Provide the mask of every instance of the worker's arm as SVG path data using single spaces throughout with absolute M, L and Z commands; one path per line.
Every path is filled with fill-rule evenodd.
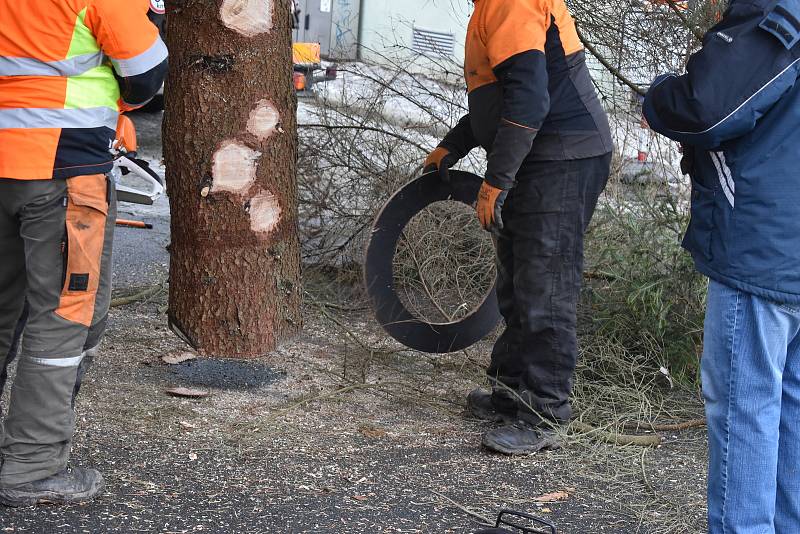
M 423 165 L 423 173 L 438 171 L 440 177 L 444 182 L 449 182 L 449 169 L 478 145 L 472 132 L 469 115 L 465 115 L 457 124 L 445 137 L 443 141 L 428 155 Z
M 120 85 L 121 99 L 120 106 L 123 111 L 137 108 L 147 103 L 158 91 L 162 84 L 167 71 L 167 49 L 160 37 L 158 30 L 148 18 L 148 0 L 127 0 L 123 2 L 108 0 L 95 0 L 87 10 L 85 21 L 95 36 L 103 51 L 111 60 Z
M 474 136 L 471 124 L 470 116 L 467 114 L 461 118 L 454 128 L 448 133 L 439 145 L 439 147 L 443 148 L 453 155 L 456 160 L 462 159 L 473 149 L 479 145 Z
M 156 94 L 159 90 L 167 73 L 168 67 L 166 58 L 160 64 L 144 73 L 137 75 L 125 77 L 118 76 L 118 82 L 120 86 L 121 96 L 121 107 L 123 111 L 128 111 L 142 106 L 148 103 Z
M 484 28 L 490 64 L 503 89 L 503 98 L 500 124 L 488 159 L 486 182 L 490 185 L 506 191 L 514 186 L 516 174 L 531 150 L 535 138 L 549 112 L 550 106 L 548 87 L 548 78 L 544 49 L 549 20 L 545 5 L 536 1 L 514 2 L 495 0 L 486 13 Z
M 764 11 L 760 2 L 734 2 L 725 14 L 721 22 L 706 34 L 702 49 L 690 57 L 684 76 L 664 75 L 656 79 L 648 92 L 644 105 L 645 116 L 652 129 L 683 144 L 710 150 L 726 141 L 740 137 L 751 131 L 762 116 L 795 84 L 798 74 L 798 57 L 800 50 L 795 45 L 800 39 L 800 4 L 793 0 L 780 0 L 771 11 Z

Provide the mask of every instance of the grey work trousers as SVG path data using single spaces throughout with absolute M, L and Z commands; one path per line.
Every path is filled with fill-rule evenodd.
M 0 394 L 6 381 L 8 366 L 19 352 L 19 360 L 4 424 L 0 424 L 0 487 L 10 487 L 45 478 L 62 470 L 68 462 L 75 423 L 74 402 L 82 377 L 105 330 L 111 293 L 111 253 L 116 212 L 115 189 L 105 175 L 87 175 L 60 180 L 26 180 L 0 179 Z
M 496 384 L 491 402 L 504 413 L 516 412 L 518 418 L 538 425 L 542 418 L 558 423 L 567 423 L 571 416 L 570 396 L 578 357 L 577 335 L 577 304 L 581 285 L 584 255 L 583 239 L 599 198 L 609 178 L 611 154 L 578 160 L 526 162 L 518 173 L 516 186 L 509 195 L 501 213 L 505 227 L 496 240 L 498 277 L 498 302 L 507 326 L 494 346 L 488 376 Z

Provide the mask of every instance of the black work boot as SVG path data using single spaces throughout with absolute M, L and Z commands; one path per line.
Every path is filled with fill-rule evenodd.
M 522 455 L 533 454 L 543 450 L 553 450 L 561 447 L 560 439 L 556 432 L 549 428 L 535 426 L 522 420 L 514 423 L 497 428 L 485 433 L 482 440 L 483 446 L 493 451 L 511 455 Z
M 516 412 L 511 410 L 507 412 L 500 409 L 493 403 L 493 392 L 482 388 L 476 388 L 468 394 L 466 406 L 469 414 L 478 419 L 490 422 L 507 422 L 515 418 Z
M 74 467 L 65 469 L 60 472 L 45 479 L 23 484 L 10 488 L 0 488 L 0 504 L 12 507 L 33 506 L 37 504 L 61 504 L 86 502 L 91 500 L 104 488 L 104 481 L 102 476 L 97 470 Z

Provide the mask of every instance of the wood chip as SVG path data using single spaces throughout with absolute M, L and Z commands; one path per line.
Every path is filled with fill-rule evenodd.
M 387 436 L 387 431 L 381 428 L 369 425 L 363 425 L 358 428 L 359 432 L 366 437 L 374 439 L 383 437 Z
M 197 355 L 190 351 L 186 351 L 180 350 L 178 351 L 174 351 L 167 354 L 162 357 L 163 362 L 170 365 L 174 365 L 182 363 L 191 360 L 196 359 Z
M 534 502 L 541 503 L 547 503 L 561 501 L 565 500 L 569 498 L 569 494 L 564 491 L 558 491 L 542 495 L 533 499 Z
M 193 389 L 189 388 L 179 387 L 174 388 L 166 389 L 166 393 L 171 396 L 179 397 L 192 398 L 204 398 L 210 396 L 210 392 L 206 390 Z

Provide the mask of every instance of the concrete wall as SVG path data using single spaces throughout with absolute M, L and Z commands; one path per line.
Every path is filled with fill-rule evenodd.
M 330 0 L 332 4 L 332 21 L 329 59 L 353 60 L 359 58 L 359 27 L 361 18 L 360 14 L 362 2 L 368 4 L 371 0 Z
M 380 56 L 384 54 L 410 58 L 418 55 L 411 52 L 413 32 L 415 26 L 421 29 L 453 34 L 455 42 L 455 52 L 452 59 L 462 65 L 464 57 L 464 44 L 467 24 L 472 10 L 472 3 L 468 0 L 362 0 L 360 37 L 361 47 L 361 59 L 381 63 Z

